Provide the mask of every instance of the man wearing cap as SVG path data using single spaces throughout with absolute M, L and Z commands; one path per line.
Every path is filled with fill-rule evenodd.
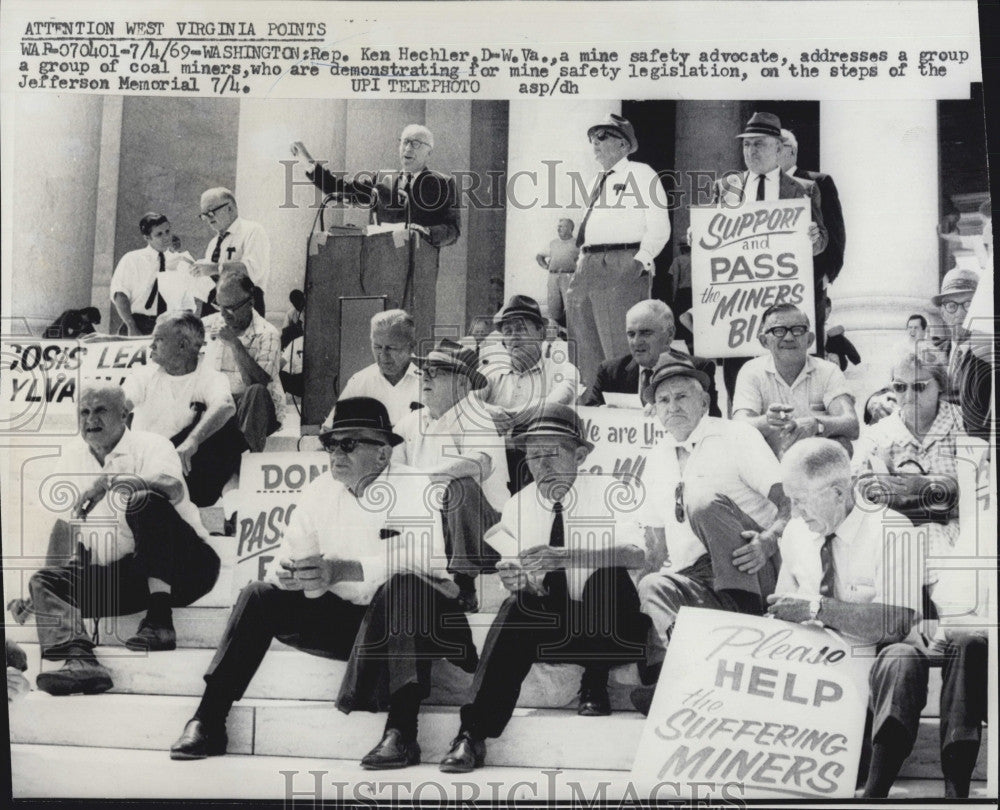
M 670 222 L 666 196 L 656 172 L 646 164 L 631 161 L 627 158 L 639 148 L 632 124 L 620 115 L 609 114 L 605 119 L 589 128 L 587 134 L 601 170 L 589 186 L 590 196 L 576 239 L 582 253 L 566 294 L 567 326 L 570 339 L 576 343 L 578 364 L 585 382 L 593 380 L 601 361 L 624 354 L 628 349 L 620 329 L 627 309 L 648 296 L 655 260 L 670 237 Z
M 383 739 L 360 762 L 365 769 L 392 769 L 420 763 L 416 721 L 420 704 L 430 691 L 431 659 L 445 656 L 470 673 L 478 661 L 467 622 L 455 600 L 456 586 L 447 576 L 440 517 L 424 500 L 431 482 L 424 474 L 391 462 L 393 448 L 403 440 L 392 430 L 383 404 L 370 398 L 340 399 L 319 437 L 330 457 L 330 475 L 320 476 L 304 490 L 284 534 L 273 581 L 251 583 L 240 594 L 220 645 L 205 676 L 206 690 L 194 715 L 171 750 L 171 759 L 199 759 L 227 752 L 226 718 L 234 701 L 241 699 L 274 638 L 311 653 L 348 662 L 337 700 L 340 711 L 389 709 Z
M 341 398 L 365 396 L 377 399 L 383 403 L 388 411 L 393 425 L 399 422 L 405 415 L 419 407 L 420 378 L 418 369 L 411 361 L 416 340 L 414 320 L 405 310 L 395 309 L 381 312 L 372 317 L 370 337 L 372 354 L 376 362 L 352 375 L 340 393 Z
M 816 316 L 816 345 L 818 350 L 825 346 L 825 287 L 835 281 L 843 265 L 846 242 L 846 230 L 838 191 L 832 177 L 824 173 L 805 170 L 798 166 L 798 143 L 795 134 L 787 129 L 781 129 L 782 145 L 779 151 L 779 163 L 782 172 L 797 180 L 806 180 L 815 183 L 819 191 L 822 219 L 828 233 L 828 242 L 824 250 L 814 257 L 814 309 Z
M 475 352 L 445 338 L 425 356 L 413 358 L 421 373 L 421 401 L 424 407 L 405 416 L 394 428 L 404 441 L 396 446 L 392 460 L 423 471 L 435 482 L 446 485 L 442 507 L 445 547 L 451 571 L 460 590 L 458 600 L 467 612 L 479 610 L 474 578 L 483 570 L 491 570 L 499 557 L 483 540 L 484 533 L 499 520 L 501 509 L 509 496 L 505 446 L 492 419 L 479 402 L 470 398 L 470 392 L 482 389 L 488 383 L 478 370 Z
M 759 433 L 748 425 L 708 416 L 707 377 L 686 358 L 671 359 L 656 368 L 643 400 L 654 404 L 657 417 L 668 432 L 652 452 L 643 479 L 646 491 L 641 518 L 654 536 L 650 558 L 663 563 L 659 571 L 647 575 L 638 583 L 643 609 L 653 620 L 648 642 L 648 667 L 645 680 L 656 681 L 676 615 L 683 605 L 762 615 L 765 599 L 773 590 L 778 571 L 777 541 L 790 515 L 790 505 L 782 488 L 778 462 Z M 632 698 L 638 708 L 647 710 L 653 689 L 638 689 Z
M 810 198 L 812 220 L 809 226 L 809 236 L 812 243 L 812 252 L 815 257 L 825 251 L 829 242 L 829 234 L 823 219 L 819 187 L 812 181 L 800 178 L 792 178 L 783 172 L 780 165 L 780 154 L 783 147 L 780 118 L 772 113 L 755 112 L 742 133 L 736 136 L 741 141 L 746 172 L 730 172 L 714 184 L 711 203 L 727 209 L 737 208 L 756 201 Z M 732 402 L 737 375 L 746 358 L 726 358 L 723 363 L 724 377 L 728 398 Z
M 976 271 L 966 268 L 954 268 L 946 273 L 942 280 L 939 294 L 932 297 L 931 302 L 936 306 L 948 333 L 947 338 L 940 345 L 941 350 L 947 352 L 950 389 L 946 394 L 946 399 L 958 405 L 963 372 L 970 355 L 969 332 L 964 326 L 969 308 L 979 284 L 980 276 Z
M 792 304 L 780 304 L 767 309 L 761 317 L 760 342 L 770 353 L 750 360 L 740 369 L 732 401 L 733 419 L 747 421 L 761 433 L 778 458 L 795 442 L 807 436 L 821 436 L 839 441 L 850 454 L 852 441 L 859 437 L 859 426 L 852 394 L 843 373 L 835 363 L 808 354 L 815 335 L 810 331 L 808 316 Z
M 581 422 L 571 407 L 549 403 L 518 433 L 517 440 L 523 445 L 535 481 L 506 503 L 500 522 L 487 538 L 503 555 L 497 566 L 502 582 L 511 594 L 502 606 L 490 630 L 473 686 L 475 698 L 461 709 L 461 726 L 440 768 L 447 773 L 466 773 L 485 764 L 485 738 L 500 736 L 512 716 L 523 682 L 535 662 L 574 663 L 583 666 L 578 713 L 584 716 L 604 716 L 612 711 L 606 687 L 611 666 L 642 660 L 648 619 L 639 612 L 639 599 L 628 571 L 643 566 L 642 530 L 610 505 L 633 501 L 639 494 L 629 490 L 621 499 L 616 494 L 624 485 L 609 476 L 589 475 L 578 470 L 594 446 L 584 439 Z
M 294 142 L 291 154 L 302 157 L 311 164 L 305 175 L 325 194 L 342 194 L 353 202 L 373 206 L 380 224 L 401 223 L 420 234 L 429 244 L 439 248 L 452 244 L 458 239 L 460 219 L 454 178 L 428 169 L 427 162 L 435 146 L 434 134 L 424 125 L 410 124 L 401 132 L 399 144 L 400 172 L 387 175 L 359 173 L 350 181 L 331 173 L 311 156 L 301 142 Z
M 642 391 L 648 384 L 655 367 L 665 362 L 671 357 L 678 359 L 687 356 L 671 348 L 675 334 L 675 323 L 673 313 L 665 303 L 656 299 L 647 299 L 633 306 L 626 314 L 625 325 L 630 354 L 620 358 L 603 362 L 599 368 L 594 382 L 581 396 L 579 404 L 589 406 L 605 405 L 605 393 L 636 394 L 635 405 L 640 407 Z M 688 356 L 696 367 L 704 373 L 709 381 L 710 415 L 721 416 L 714 379 L 716 365 L 711 360 Z

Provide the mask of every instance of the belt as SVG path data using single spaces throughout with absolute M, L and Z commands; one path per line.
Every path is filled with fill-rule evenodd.
M 640 247 L 640 243 L 620 243 L 616 244 L 584 245 L 580 250 L 586 254 L 591 253 L 608 252 L 622 250 L 638 250 Z

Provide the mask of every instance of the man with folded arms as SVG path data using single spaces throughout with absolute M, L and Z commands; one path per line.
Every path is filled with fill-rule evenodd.
M 574 663 L 583 667 L 578 713 L 586 717 L 611 714 L 607 683 L 611 666 L 642 660 L 648 621 L 639 611 L 639 599 L 628 570 L 641 568 L 644 557 L 640 527 L 619 517 L 608 505 L 617 502 L 610 490 L 623 485 L 608 476 L 582 474 L 579 470 L 593 446 L 583 438 L 583 427 L 571 407 L 547 403 L 516 437 L 523 444 L 535 481 L 505 504 L 500 522 L 487 538 L 503 555 L 497 571 L 510 594 L 491 627 L 473 686 L 476 697 L 461 709 L 460 731 L 439 768 L 446 773 L 469 772 L 485 763 L 485 738 L 500 736 L 512 716 L 522 684 L 534 663 Z
M 484 533 L 499 521 L 500 510 L 508 498 L 505 446 L 493 421 L 470 396 L 470 392 L 484 387 L 487 380 L 476 370 L 477 362 L 475 352 L 445 338 L 425 356 L 412 358 L 421 373 L 421 400 L 424 407 L 407 415 L 394 428 L 404 441 L 394 450 L 394 461 L 419 469 L 435 482 L 446 485 L 442 507 L 445 547 L 451 572 L 460 589 L 458 599 L 467 613 L 479 610 L 474 578 L 482 571 L 491 571 L 499 557 L 483 540 Z
M 759 430 L 778 458 L 795 442 L 805 437 L 820 436 L 838 441 L 850 454 L 851 442 L 859 437 L 859 426 L 852 395 L 845 377 L 835 363 L 809 355 L 808 350 L 814 339 L 807 315 L 792 304 L 779 304 L 769 308 L 762 314 L 759 340 L 770 353 L 748 361 L 739 371 L 732 404 L 733 418 L 746 421 Z
M 134 410 L 133 428 L 158 434 L 171 440 L 180 458 L 191 500 L 198 506 L 211 506 L 219 499 L 224 485 L 239 469 L 241 453 L 246 449 L 246 443 L 235 419 L 236 410 L 226 376 L 205 363 L 199 363 L 199 353 L 205 342 L 204 324 L 194 313 L 167 313 L 159 319 L 153 333 L 149 357 L 151 363 L 128 378 L 122 387 Z
M 93 640 L 84 631 L 81 618 L 126 615 L 145 609 L 137 634 L 126 641 L 128 649 L 147 651 L 172 650 L 177 646 L 171 607 L 188 605 L 208 592 L 216 583 L 220 562 L 213 549 L 204 542 L 207 536 L 198 512 L 188 497 L 177 453 L 166 438 L 126 427 L 127 404 L 120 385 L 103 384 L 83 388 L 79 401 L 79 424 L 82 441 L 72 448 L 62 466 L 69 474 L 82 475 L 85 488 L 74 506 L 73 517 L 85 520 L 90 513 L 116 516 L 115 539 L 109 540 L 104 532 L 80 532 L 81 542 L 66 565 L 51 565 L 35 573 L 30 579 L 31 611 L 37 615 L 37 629 L 43 660 L 66 661 L 60 670 L 41 673 L 37 679 L 38 688 L 53 695 L 104 693 L 113 686 L 109 672 L 96 661 Z M 53 532 L 69 532 L 68 524 L 59 520 Z M 51 545 L 69 546 L 65 538 L 53 537 Z M 100 534 L 100 542 L 89 539 Z
M 671 348 L 676 332 L 674 316 L 669 306 L 656 299 L 647 299 L 633 306 L 626 314 L 625 327 L 630 354 L 604 362 L 600 365 L 594 382 L 580 398 L 579 405 L 598 406 L 606 404 L 604 393 L 636 394 L 635 405 L 641 405 L 642 390 L 648 385 L 655 367 L 665 361 L 664 353 L 676 359 L 688 356 L 696 367 L 706 375 L 709 381 L 710 406 L 709 415 L 720 416 L 714 377 L 716 365 L 710 360 L 686 355 Z
M 216 300 L 220 312 L 207 316 L 203 321 L 207 338 L 204 363 L 226 375 L 236 407 L 236 420 L 251 452 L 262 452 L 268 436 L 277 430 L 284 415 L 285 397 L 279 376 L 281 356 L 281 337 L 277 329 L 252 308 L 254 287 L 242 263 L 225 264 L 217 287 Z
M 928 665 L 925 653 L 904 642 L 920 619 L 922 566 L 918 564 L 917 534 L 909 520 L 892 510 L 862 508 L 855 503 L 849 456 L 841 445 L 824 438 L 807 438 L 789 448 L 781 463 L 782 478 L 795 518 L 788 523 L 780 542 L 782 565 L 775 593 L 769 598 L 768 614 L 789 622 L 817 622 L 855 643 L 854 655 L 876 656 L 869 676 L 870 692 L 867 731 L 871 740 L 871 754 L 863 796 L 885 797 L 914 744 L 927 695 Z M 952 718 L 942 717 L 942 740 Z
M 773 590 L 780 562 L 776 544 L 791 511 L 781 485 L 778 463 L 758 432 L 746 425 L 708 416 L 707 377 L 687 359 L 671 359 L 656 368 L 643 400 L 654 403 L 656 416 L 669 433 L 655 447 L 644 474 L 645 496 L 641 517 L 652 534 L 649 561 L 663 563 L 659 571 L 648 574 L 639 582 L 642 610 L 652 618 L 644 680 L 656 682 L 678 611 L 683 605 L 762 615 L 765 599 Z M 633 692 L 633 703 L 642 711 L 648 711 L 654 688 L 642 687 Z

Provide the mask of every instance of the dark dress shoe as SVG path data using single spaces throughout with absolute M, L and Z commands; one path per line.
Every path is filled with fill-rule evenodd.
M 363 768 L 370 770 L 381 770 L 402 768 L 411 765 L 420 764 L 421 751 L 419 746 L 415 740 L 408 741 L 403 739 L 402 733 L 398 730 L 390 728 L 386 730 L 382 739 L 370 752 L 363 757 L 360 763 Z
M 485 760 L 486 746 L 484 741 L 475 739 L 468 731 L 461 731 L 457 737 L 452 741 L 450 751 L 442 760 L 439 767 L 440 771 L 446 773 L 468 773 L 484 765 Z
M 167 651 L 176 649 L 176 634 L 174 628 L 154 625 L 144 619 L 140 624 L 137 633 L 126 641 L 125 645 L 128 649 L 136 651 Z
M 62 696 L 80 693 L 85 694 L 97 694 L 105 692 L 113 687 L 113 682 L 107 669 L 97 662 L 96 658 L 69 657 L 58 671 L 40 673 L 35 680 L 38 689 L 54 696 Z
M 586 687 L 581 689 L 580 693 L 578 709 L 578 715 L 583 716 L 595 717 L 600 716 L 607 716 L 612 713 L 609 696 L 606 688 L 600 688 Z
M 225 725 L 217 726 L 210 726 L 197 717 L 188 721 L 179 739 L 171 746 L 170 757 L 174 760 L 196 760 L 212 756 L 225 755 L 227 748 L 228 740 Z
M 630 699 L 636 710 L 645 716 L 648 716 L 656 687 L 655 685 L 645 685 L 637 687 L 630 692 Z

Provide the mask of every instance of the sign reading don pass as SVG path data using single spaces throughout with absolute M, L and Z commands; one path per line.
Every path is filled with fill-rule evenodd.
M 772 305 L 791 303 L 803 310 L 815 325 L 813 301 L 813 256 L 808 231 L 811 220 L 810 200 L 806 198 L 744 204 L 738 208 L 691 208 L 693 317 L 696 354 L 708 357 L 735 357 L 761 354 L 763 349 L 757 338 L 762 313 Z
M 851 646 L 830 631 L 775 620 L 733 613 L 684 607 L 680 610 L 632 772 L 634 783 L 646 786 L 670 782 L 679 797 L 704 796 L 707 782 L 727 796 L 743 799 L 783 798 L 842 799 L 853 798 L 868 699 L 868 675 L 872 658 L 853 656 Z

